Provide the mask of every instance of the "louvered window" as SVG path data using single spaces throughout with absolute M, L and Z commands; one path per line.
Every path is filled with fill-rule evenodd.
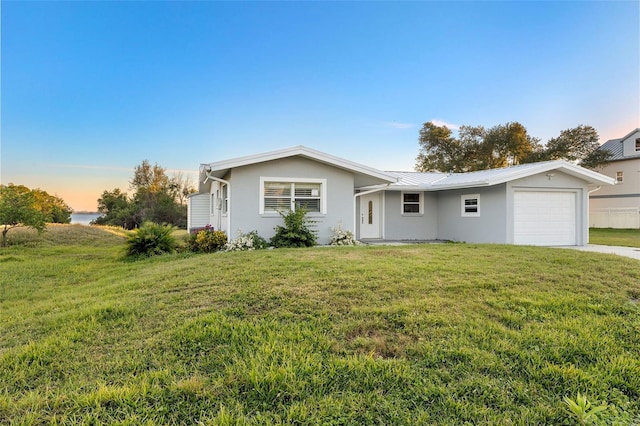
M 323 184 L 320 182 L 291 182 L 269 181 L 264 180 L 264 190 L 263 213 L 275 213 L 294 209 L 304 208 L 307 212 L 316 213 L 322 212 L 322 196 Z

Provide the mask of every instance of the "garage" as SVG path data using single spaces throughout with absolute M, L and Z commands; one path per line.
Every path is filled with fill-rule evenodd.
M 557 246 L 577 245 L 576 232 L 576 204 L 577 196 L 576 192 L 564 191 L 534 191 L 514 191 L 514 243 L 522 245 Z

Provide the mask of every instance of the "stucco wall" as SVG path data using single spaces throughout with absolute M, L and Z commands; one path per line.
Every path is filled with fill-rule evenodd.
M 460 190 L 441 191 L 437 193 L 438 209 L 437 213 L 438 221 L 438 238 L 456 241 L 463 241 L 471 243 L 505 243 L 507 239 L 506 224 L 506 185 L 502 184 L 487 188 L 475 188 Z M 461 195 L 480 194 L 480 217 L 463 217 L 461 211 Z
M 590 209 L 615 208 L 640 207 L 640 158 L 629 160 L 615 161 L 597 169 L 598 172 L 615 179 L 618 171 L 623 172 L 623 182 L 612 186 L 606 185 L 591 194 Z
M 341 224 L 343 229 L 353 231 L 353 205 L 354 175 L 350 172 L 314 161 L 298 157 L 292 157 L 235 168 L 225 178 L 231 181 L 231 201 L 230 206 L 232 218 L 231 227 L 231 235 L 234 239 L 239 228 L 245 233 L 256 229 L 260 235 L 268 240 L 275 234 L 274 227 L 284 224 L 282 218 L 277 214 L 260 214 L 261 193 L 260 182 L 260 177 L 281 178 L 293 178 L 326 179 L 326 187 L 322 189 L 326 192 L 326 214 L 314 213 L 309 213 L 308 217 L 316 222 L 314 227 L 318 232 L 318 244 L 328 244 L 332 233 L 329 228 Z
M 438 215 L 437 198 L 437 194 L 431 192 L 423 193 L 423 214 L 417 215 L 412 215 L 402 214 L 401 191 L 386 191 L 384 205 L 385 212 L 384 217 L 385 222 L 384 227 L 384 231 L 385 239 L 392 240 L 429 240 L 436 239 L 438 234 L 437 225 Z

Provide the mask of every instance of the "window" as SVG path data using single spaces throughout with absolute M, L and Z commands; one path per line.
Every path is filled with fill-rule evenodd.
M 461 213 L 463 217 L 480 217 L 480 194 L 473 194 L 471 195 L 461 195 Z
M 222 214 L 227 214 L 228 210 L 228 185 L 224 184 L 222 188 Z
M 416 193 L 402 192 L 401 197 L 402 202 L 401 205 L 402 209 L 401 214 L 412 214 L 417 215 L 423 213 L 422 206 L 422 193 Z
M 636 138 L 635 143 L 635 149 L 636 151 L 640 151 L 640 138 Z
M 317 180 L 308 179 L 261 178 L 262 200 L 260 214 L 271 213 L 277 213 L 281 211 L 293 210 L 303 208 L 308 212 L 313 213 L 326 213 L 325 205 L 326 193 L 325 195 L 326 180 L 322 179 Z
M 616 171 L 616 183 L 622 183 L 623 181 L 623 173 L 622 171 L 618 171 L 617 173 Z

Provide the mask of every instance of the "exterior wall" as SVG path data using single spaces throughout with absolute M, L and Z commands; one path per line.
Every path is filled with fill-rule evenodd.
M 231 182 L 230 210 L 231 214 L 231 237 L 235 239 L 236 233 L 239 229 L 245 232 L 257 230 L 260 235 L 269 240 L 275 233 L 274 228 L 278 225 L 282 225 L 283 221 L 280 215 L 271 213 L 259 214 L 262 193 L 260 182 L 260 177 L 284 178 L 326 179 L 326 213 L 308 213 L 308 217 L 316 222 L 314 226 L 317 231 L 319 244 L 328 244 L 332 233 L 329 228 L 341 225 L 343 229 L 353 231 L 354 199 L 354 178 L 353 173 L 315 161 L 299 157 L 291 157 L 235 168 L 224 178 Z
M 386 191 L 384 194 L 384 216 L 383 234 L 385 239 L 390 240 L 432 240 L 437 238 L 438 234 L 438 198 L 436 193 L 430 192 L 423 193 L 422 214 L 402 214 L 402 191 Z
M 227 214 L 223 212 L 223 205 L 224 201 L 223 196 L 223 184 L 217 181 L 212 181 L 210 186 L 209 197 L 209 224 L 213 226 L 217 230 L 227 231 L 228 225 Z
M 619 171 L 623 173 L 623 181 L 613 186 L 604 186 L 600 189 L 591 193 L 589 197 L 589 225 L 593 227 L 612 228 L 625 228 L 640 229 L 640 151 L 636 151 L 636 139 L 640 138 L 640 131 L 635 131 L 622 141 L 622 156 L 633 158 L 612 161 L 598 168 L 597 171 L 615 179 Z
M 187 229 L 189 230 L 194 228 L 203 227 L 210 223 L 210 217 L 209 213 L 210 207 L 209 198 L 210 198 L 208 193 L 198 193 L 190 196 L 188 200 Z
M 636 131 L 631 135 L 624 140 L 623 143 L 623 155 L 626 156 L 636 155 L 640 154 L 640 151 L 636 151 L 635 146 L 635 142 L 637 138 L 640 138 L 640 131 Z
M 473 188 L 458 190 L 441 191 L 437 193 L 437 204 L 438 231 L 437 238 L 455 241 L 462 241 L 472 243 L 507 243 L 507 232 L 506 183 L 486 188 Z M 461 211 L 461 195 L 480 194 L 480 217 L 463 217 Z
M 636 208 L 640 207 L 640 158 L 625 160 L 613 161 L 595 170 L 600 173 L 615 179 L 617 172 L 623 172 L 623 182 L 617 183 L 613 186 L 604 186 L 590 195 L 590 210 L 593 211 L 598 209 L 613 208 Z
M 506 219 L 507 237 L 506 242 L 512 244 L 514 240 L 513 235 L 513 208 L 514 204 L 513 199 L 513 194 L 516 190 L 529 189 L 556 191 L 568 191 L 575 192 L 577 197 L 576 206 L 576 233 L 577 245 L 586 245 L 588 241 L 588 185 L 581 179 L 554 170 L 552 173 L 543 173 L 531 176 L 526 178 L 515 180 L 507 184 L 507 212 Z

